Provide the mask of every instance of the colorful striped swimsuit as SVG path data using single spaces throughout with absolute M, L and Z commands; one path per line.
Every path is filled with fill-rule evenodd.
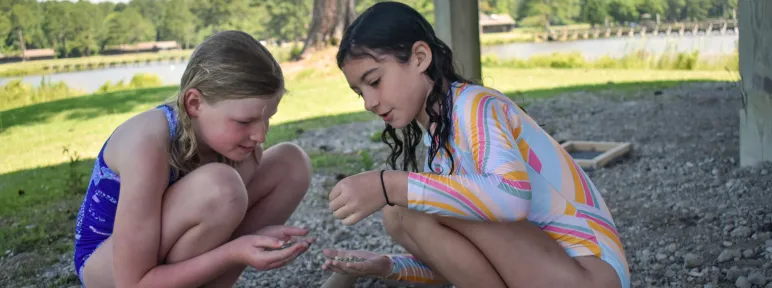
M 423 173 L 410 173 L 408 184 L 409 209 L 430 214 L 480 221 L 501 222 L 516 221 L 526 219 L 538 226 L 557 242 L 572 257 L 593 255 L 610 264 L 616 271 L 624 288 L 630 286 L 629 269 L 621 241 L 609 210 L 599 192 L 590 179 L 563 148 L 509 98 L 497 91 L 482 86 L 454 83 L 452 90 L 453 104 L 453 132 L 449 145 L 453 156 L 455 171 L 450 172 L 449 158 L 441 152 L 436 155 L 431 167 L 425 165 Z M 422 283 L 436 283 L 440 280 L 427 266 L 411 255 L 389 255 L 395 264 L 392 273 L 388 278 Z M 424 134 L 424 145 L 429 146 L 431 140 L 429 134 Z

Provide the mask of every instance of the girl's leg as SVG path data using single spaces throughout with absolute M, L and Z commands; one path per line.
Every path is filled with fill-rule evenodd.
M 593 256 L 572 258 L 555 241 L 531 222 L 505 223 L 494 223 L 476 222 L 447 217 L 440 217 L 412 211 L 402 208 L 385 210 L 384 219 L 390 234 L 409 251 L 448 279 L 457 287 L 479 287 L 476 281 L 480 272 L 465 274 L 467 267 L 478 267 L 480 260 L 475 259 L 473 264 L 470 260 L 459 256 L 453 252 L 472 250 L 468 247 L 446 241 L 449 237 L 436 235 L 434 231 L 451 231 L 448 235 L 456 235 L 464 240 L 456 242 L 468 242 L 479 254 L 488 264 L 482 268 L 487 275 L 494 274 L 510 287 L 620 287 L 620 282 L 617 275 L 610 265 Z M 444 239 L 439 242 L 432 238 Z
M 247 191 L 237 171 L 227 165 L 214 163 L 205 165 L 195 170 L 174 184 L 163 194 L 161 244 L 158 257 L 159 261 L 173 263 L 186 260 L 209 251 L 226 242 L 243 218 L 247 208 Z M 112 238 L 108 238 L 92 255 L 85 264 L 83 275 L 86 287 L 114 287 L 113 275 Z
M 384 225 L 389 235 L 409 252 L 425 264 L 432 268 L 433 272 L 438 273 L 458 288 L 469 287 L 507 287 L 501 277 L 481 251 L 471 242 L 461 234 L 438 223 L 435 217 L 421 213 L 408 210 L 401 207 L 386 207 L 383 209 L 384 215 Z
M 309 157 L 301 148 L 293 144 L 283 143 L 271 147 L 264 152 L 261 162 L 258 167 L 249 171 L 253 176 L 249 181 L 247 188 L 249 197 L 249 207 L 243 221 L 238 227 L 231 238 L 236 238 L 240 236 L 253 233 L 267 226 L 284 224 L 295 210 L 306 193 L 310 185 L 311 179 L 311 166 Z M 211 283 L 213 287 L 230 287 L 236 282 L 246 266 L 242 266 L 228 272 Z
M 621 286 L 621 282 L 616 273 L 610 265 L 594 256 L 582 256 L 574 258 L 568 255 L 558 243 L 542 231 L 539 227 L 528 221 L 522 221 L 514 223 L 492 223 L 476 222 L 447 217 L 432 217 L 441 224 L 462 234 L 479 248 L 485 256 L 493 265 L 509 287 L 605 287 L 612 288 Z

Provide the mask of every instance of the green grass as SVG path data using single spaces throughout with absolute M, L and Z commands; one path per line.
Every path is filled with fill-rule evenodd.
M 555 53 L 543 55 L 535 55 L 525 59 L 516 58 L 503 60 L 494 55 L 484 55 L 481 60 L 486 65 L 491 67 L 514 68 L 518 69 L 529 68 L 597 69 L 620 69 L 643 70 L 706 70 L 719 71 L 723 70 L 734 71 L 739 71 L 739 55 L 737 51 L 731 54 L 701 59 L 699 51 L 685 52 L 670 51 L 658 54 L 649 53 L 643 50 L 635 52 L 629 53 L 622 57 L 615 58 L 607 55 L 593 60 L 587 60 L 580 52 L 564 53 Z
M 38 269 L 50 264 L 53 258 L 70 249 L 73 231 L 73 223 L 95 157 L 105 140 L 117 125 L 136 114 L 152 108 L 177 91 L 175 86 L 129 90 L 61 99 L 0 111 L 0 239 L 0 254 L 11 249 L 14 253 L 33 252 L 39 259 L 24 265 L 18 275 L 33 277 Z M 484 83 L 506 93 L 518 101 L 548 97 L 566 92 L 581 91 L 611 91 L 620 97 L 641 90 L 658 89 L 695 81 L 737 81 L 736 73 L 709 71 L 666 71 L 531 69 L 517 70 L 486 66 L 484 70 Z M 347 86 L 342 76 L 334 74 L 326 77 L 304 77 L 288 80 L 289 94 L 283 99 L 268 138 L 268 146 L 295 138 L 300 130 L 307 130 L 350 122 L 377 119 L 363 110 L 363 103 Z M 311 160 L 315 170 L 343 174 L 353 174 L 373 166 L 374 159 L 367 153 L 346 154 L 314 153 Z M 6 276 L 0 275 L 1 287 Z M 373 141 L 369 138 L 361 141 Z

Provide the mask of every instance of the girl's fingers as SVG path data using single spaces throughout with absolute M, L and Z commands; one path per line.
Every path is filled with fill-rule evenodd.
M 272 237 L 262 236 L 261 236 L 256 235 L 252 237 L 252 245 L 255 247 L 264 248 L 275 249 L 281 247 L 283 244 L 281 240 Z
M 341 219 L 342 224 L 349 226 L 355 224 L 359 221 L 361 220 L 359 213 L 354 212 L 354 213 L 349 214 L 344 217 L 339 217 L 339 219 Z
M 284 226 L 283 228 L 282 226 L 282 231 L 285 235 L 292 236 L 303 236 L 308 234 L 308 229 L 296 227 L 288 226 Z
M 274 269 L 285 266 L 286 265 L 290 262 L 296 259 L 301 253 L 305 251 L 305 249 L 301 249 L 290 257 L 269 264 L 268 267 L 270 267 L 270 269 Z
M 338 198 L 331 199 L 328 205 L 329 205 L 329 209 L 332 211 L 335 211 L 345 206 L 346 202 L 346 197 L 336 197 Z
M 334 265 L 335 264 L 329 263 L 331 264 L 327 265 L 327 270 L 328 270 L 335 273 L 344 274 L 349 274 L 345 272 L 341 269 L 341 268 Z
M 355 262 L 351 263 L 345 263 L 346 268 L 358 271 L 358 272 L 362 272 L 365 271 L 366 266 L 367 265 L 362 262 Z
M 295 257 L 301 252 L 305 250 L 305 247 L 300 247 L 307 244 L 302 243 L 297 243 L 287 248 L 283 249 L 264 252 L 264 256 L 269 265 L 275 262 L 280 262 L 286 259 L 290 259 Z
M 355 208 L 350 205 L 345 205 L 335 210 L 334 210 L 333 214 L 336 218 L 341 219 L 348 217 L 355 212 Z

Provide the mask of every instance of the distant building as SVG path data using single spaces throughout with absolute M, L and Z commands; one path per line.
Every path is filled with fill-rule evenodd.
M 134 44 L 123 44 L 106 48 L 101 54 L 104 55 L 111 55 L 133 53 L 152 52 L 156 52 L 166 50 L 180 49 L 179 44 L 175 41 L 153 41 L 151 42 L 141 42 Z
M 508 32 L 512 30 L 515 26 L 516 22 L 510 15 L 506 14 L 492 14 L 488 15 L 480 12 L 479 17 L 479 24 L 481 28 L 481 33 L 489 33 Z
M 19 62 L 25 60 L 36 60 L 55 59 L 57 54 L 53 49 L 28 49 L 23 52 L 16 55 L 4 55 L 0 54 L 0 63 L 6 63 Z

